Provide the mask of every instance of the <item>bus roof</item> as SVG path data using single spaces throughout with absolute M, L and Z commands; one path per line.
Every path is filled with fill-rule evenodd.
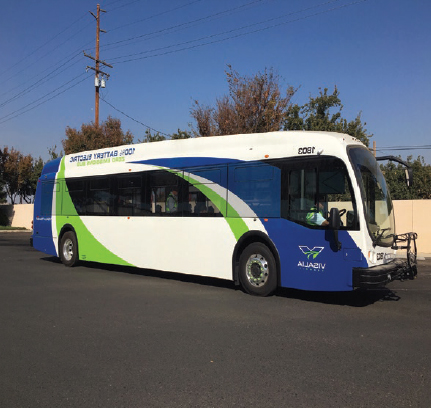
M 89 170 L 87 165 L 91 165 L 91 174 L 103 174 L 114 173 L 124 170 L 123 165 L 128 162 L 132 168 L 127 171 L 139 171 L 133 164 L 139 163 L 142 170 L 142 164 L 163 167 L 178 168 L 221 163 L 228 163 L 232 161 L 250 161 L 309 155 L 333 155 L 342 158 L 346 153 L 346 146 L 351 145 L 364 145 L 357 139 L 345 134 L 325 132 L 291 131 L 267 132 L 266 133 L 203 137 L 119 146 L 70 154 L 65 156 L 66 176 L 78 176 L 88 174 Z M 46 165 L 53 169 L 59 162 L 54 163 L 50 162 Z M 101 166 L 110 162 L 109 166 Z M 165 165 L 169 159 L 169 164 Z

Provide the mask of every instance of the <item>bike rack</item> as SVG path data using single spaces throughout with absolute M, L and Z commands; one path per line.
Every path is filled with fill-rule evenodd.
M 395 236 L 395 242 L 392 248 L 396 250 L 401 249 L 407 249 L 407 261 L 402 269 L 403 269 L 396 279 L 404 280 L 405 279 L 414 279 L 417 274 L 417 244 L 416 246 L 417 233 L 413 232 L 401 234 Z

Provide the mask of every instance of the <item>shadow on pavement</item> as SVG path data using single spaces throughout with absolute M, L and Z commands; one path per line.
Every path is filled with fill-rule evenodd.
M 187 282 L 201 285 L 232 289 L 240 289 L 231 281 L 201 276 L 183 274 L 179 273 L 147 269 L 140 268 L 129 266 L 124 266 L 112 264 L 105 264 L 94 262 L 88 262 L 80 261 L 79 265 L 72 268 L 64 267 L 65 270 L 72 271 L 76 268 L 84 267 L 88 269 L 108 271 L 119 272 L 136 275 L 151 277 L 155 277 L 163 279 L 174 280 L 182 282 Z M 60 259 L 56 257 L 43 257 L 42 260 L 54 263 L 62 264 L 61 263 Z
M 276 295 L 283 297 L 297 299 L 311 302 L 356 307 L 364 307 L 375 303 L 379 301 L 398 301 L 402 298 L 389 288 L 382 287 L 384 288 L 372 289 L 358 289 L 348 292 L 326 292 L 304 291 L 293 289 L 287 289 L 281 288 L 277 291 Z
M 387 288 L 366 289 L 359 289 L 349 292 L 326 292 L 306 291 L 294 289 L 279 288 L 275 293 L 274 296 L 301 300 L 310 302 L 357 307 L 365 307 L 379 301 L 397 301 L 401 299 L 397 293 Z M 241 287 L 236 286 L 232 281 L 207 277 L 170 272 L 115 265 L 111 264 L 104 264 L 93 262 L 81 262 L 76 268 L 81 267 L 96 270 L 119 272 L 135 275 L 145 276 L 191 283 L 201 285 L 243 291 Z M 62 264 L 58 257 L 43 257 L 42 260 L 49 262 Z M 73 271 L 74 268 L 70 268 L 64 267 L 66 271 Z

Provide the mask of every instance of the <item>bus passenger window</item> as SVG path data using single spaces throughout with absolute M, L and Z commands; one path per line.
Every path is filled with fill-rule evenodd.
M 219 208 L 223 204 L 219 202 L 215 203 L 212 201 L 202 192 L 196 187 L 192 185 L 189 185 L 188 196 L 188 204 L 184 215 L 190 216 L 211 217 L 223 216 Z
M 177 174 L 166 171 L 157 171 L 150 173 L 149 177 L 151 190 L 150 195 L 151 193 L 150 209 L 152 214 L 155 215 L 181 216 L 182 214 L 180 188 L 180 184 L 179 182 L 180 178 Z
M 276 218 L 280 216 L 280 169 L 270 164 L 253 162 L 248 164 L 232 165 L 229 166 L 229 187 L 228 200 L 230 205 L 228 211 L 228 217 L 253 217 Z
M 113 198 L 110 191 L 110 183 L 109 178 L 105 177 L 103 178 L 94 178 L 89 180 L 89 188 L 87 198 L 86 213 L 89 215 L 109 215 L 113 202 Z
M 85 184 L 83 179 L 67 179 L 66 182 L 66 189 L 71 199 L 73 207 L 70 209 L 70 205 L 67 201 L 63 200 L 63 204 L 62 211 L 63 215 L 75 215 L 75 210 L 78 215 L 86 215 L 86 195 Z
M 119 176 L 118 181 L 117 210 L 117 215 L 124 216 L 136 216 L 147 215 L 149 211 L 149 205 L 146 204 L 145 199 L 145 191 L 142 190 L 142 177 L 139 173 L 138 175 Z

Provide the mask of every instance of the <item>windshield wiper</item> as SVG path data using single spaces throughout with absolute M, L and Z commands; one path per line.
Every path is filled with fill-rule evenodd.
M 373 247 L 376 247 L 377 243 L 380 241 L 383 236 L 383 235 L 386 231 L 391 230 L 390 226 L 389 228 L 387 228 L 380 230 L 379 234 L 375 239 L 373 243 Z M 388 237 L 390 236 L 389 234 Z M 392 233 L 391 235 L 393 235 Z

